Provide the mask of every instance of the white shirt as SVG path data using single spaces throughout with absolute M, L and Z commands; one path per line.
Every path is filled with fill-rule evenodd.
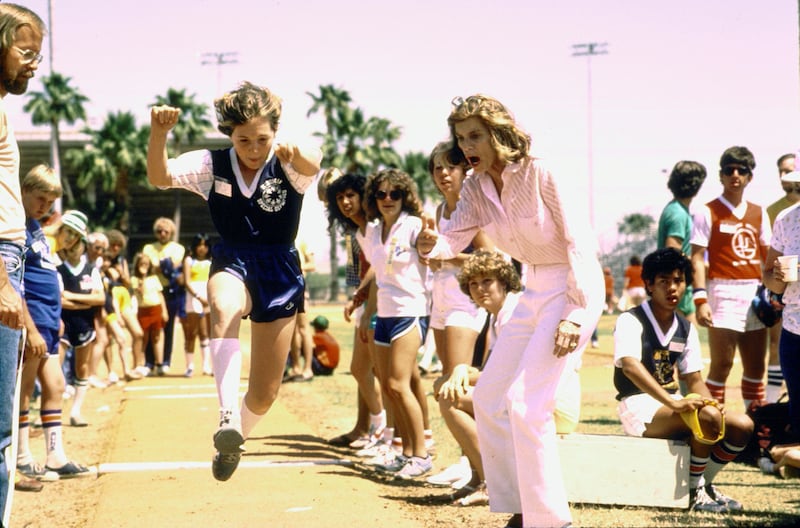
M 357 232 L 356 236 L 365 257 L 375 271 L 377 290 L 377 313 L 379 317 L 416 317 L 429 315 L 429 304 L 426 283 L 428 268 L 420 263 L 418 254 L 415 247 L 417 237 L 422 229 L 422 222 L 420 218 L 402 212 L 390 230 L 385 243 L 382 240 L 382 221 L 371 222 L 367 225 L 365 235 Z
M 13 128 L 8 120 L 8 116 L 5 110 L 4 100 L 0 97 L 0 240 L 15 242 L 24 245 L 26 239 L 25 234 L 25 212 L 21 201 L 20 180 L 20 154 Z
M 770 246 L 776 251 L 784 255 L 800 255 L 800 202 L 782 211 L 776 218 L 774 225 Z M 800 282 L 788 282 L 783 296 L 784 309 L 782 327 L 795 334 L 800 334 Z
M 615 347 L 614 352 L 614 366 L 622 368 L 622 358 L 629 356 L 641 362 L 642 354 L 642 336 L 644 328 L 641 322 L 631 312 L 625 312 L 619 315 L 614 332 Z M 685 346 L 677 363 L 679 374 L 685 374 L 702 371 L 703 366 L 699 337 L 695 326 L 690 324 L 690 328 Z M 643 309 L 655 332 L 656 337 L 662 346 L 667 347 L 678 328 L 678 318 L 674 315 L 672 324 L 666 333 L 662 332 L 660 326 L 655 319 L 649 305 L 650 301 L 645 301 L 642 305 Z
M 483 230 L 501 250 L 522 263 L 534 266 L 538 265 L 559 264 L 569 266 L 570 270 L 567 280 L 567 302 L 561 317 L 581 325 L 594 323 L 586 312 L 588 291 L 604 291 L 602 272 L 597 258 L 598 248 L 596 239 L 587 218 L 583 219 L 578 208 L 563 199 L 553 177 L 540 160 L 528 156 L 518 163 L 508 164 L 502 174 L 503 185 L 502 194 L 498 194 L 490 175 L 483 173 L 473 173 L 464 180 L 457 208 L 451 215 L 449 223 L 442 232 L 432 255 L 453 256 L 470 243 L 479 229 Z M 597 282 L 594 288 L 589 287 L 593 281 Z

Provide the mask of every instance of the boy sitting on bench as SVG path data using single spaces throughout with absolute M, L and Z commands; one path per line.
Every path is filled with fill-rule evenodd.
M 689 487 L 691 510 L 721 513 L 742 510 L 741 503 L 722 494 L 712 483 L 718 472 L 744 449 L 753 431 L 753 423 L 745 414 L 727 411 L 711 397 L 702 377 L 701 370 L 703 366 L 697 329 L 675 311 L 687 285 L 692 283 L 692 265 L 690 259 L 674 248 L 664 248 L 651 253 L 644 259 L 642 273 L 648 298 L 643 304 L 619 315 L 615 330 L 614 384 L 617 390 L 618 412 L 625 434 L 640 437 L 672 439 L 689 438 L 691 454 Z M 676 364 L 678 374 L 690 393 L 685 397 L 680 394 L 675 372 Z

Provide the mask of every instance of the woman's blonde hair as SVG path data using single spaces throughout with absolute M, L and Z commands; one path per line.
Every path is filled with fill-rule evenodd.
M 513 116 L 502 103 L 495 99 L 485 95 L 478 94 L 470 96 L 465 100 L 460 97 L 453 99 L 453 108 L 448 119 L 448 124 L 453 140 L 457 144 L 455 129 L 455 124 L 463 121 L 471 117 L 478 117 L 488 129 L 490 136 L 490 141 L 500 161 L 504 163 L 518 162 L 529 154 L 531 143 L 531 138 L 526 132 L 517 126 Z

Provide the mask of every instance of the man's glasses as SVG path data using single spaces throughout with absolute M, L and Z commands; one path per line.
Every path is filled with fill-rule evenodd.
M 752 172 L 749 168 L 736 166 L 727 166 L 723 167 L 721 172 L 726 176 L 732 176 L 737 171 L 739 175 L 744 176 L 750 176 Z
M 40 64 L 44 56 L 33 50 L 24 50 L 16 46 L 12 46 L 12 50 L 13 49 L 20 53 L 21 59 L 21 64 L 26 65 L 35 62 Z
M 392 201 L 396 201 L 400 200 L 403 196 L 403 191 L 396 189 L 394 189 L 388 192 L 381 190 L 376 191 L 375 196 L 377 200 L 382 201 L 389 197 Z

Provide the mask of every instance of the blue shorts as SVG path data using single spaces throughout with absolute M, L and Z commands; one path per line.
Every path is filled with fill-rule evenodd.
M 87 345 L 96 339 L 96 334 L 94 324 L 94 310 L 62 310 L 62 319 L 64 322 L 64 335 L 61 340 L 73 347 L 81 347 Z
M 252 299 L 252 308 L 249 317 L 254 322 L 271 322 L 282 318 L 294 316 L 303 305 L 305 285 L 296 248 L 290 245 L 255 246 L 230 244 L 223 241 L 214 245 L 212 251 L 212 261 L 210 275 L 223 271 L 228 272 L 243 282 Z
M 46 344 L 47 350 L 47 354 L 51 356 L 57 356 L 59 353 L 59 341 L 60 343 L 59 329 L 40 329 L 39 332 Z
M 421 317 L 378 317 L 375 328 L 374 341 L 377 345 L 390 346 L 391 342 L 415 330 L 419 332 L 420 339 L 420 343 L 424 344 L 429 322 L 429 316 Z

